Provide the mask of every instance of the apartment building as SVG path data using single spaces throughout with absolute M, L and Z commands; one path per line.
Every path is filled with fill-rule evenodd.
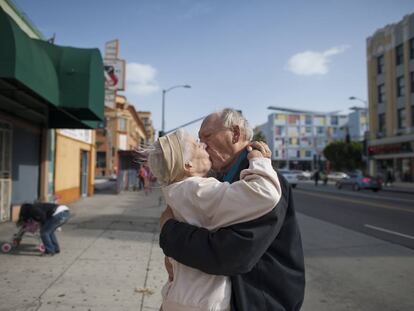
M 96 176 L 114 176 L 118 174 L 119 162 L 119 152 L 127 151 L 132 152 L 136 147 L 147 145 L 147 137 L 145 125 L 139 116 L 134 106 L 128 102 L 124 96 L 117 96 L 115 108 L 105 107 L 105 121 L 100 128 L 96 132 Z
M 344 139 L 346 134 L 349 129 L 347 128 L 348 116 L 334 112 L 326 113 L 310 111 L 290 109 L 281 107 L 268 107 L 270 109 L 278 111 L 268 115 L 268 122 L 260 127 L 261 131 L 265 134 L 268 144 L 272 151 L 272 161 L 276 167 L 287 167 L 291 169 L 312 170 L 318 168 L 322 169 L 325 159 L 323 156 L 323 150 L 328 143 L 335 140 Z
M 367 38 L 367 56 L 370 134 L 369 149 L 370 159 L 370 173 L 374 175 L 384 174 L 386 170 L 393 170 L 396 181 L 414 182 L 414 13 L 404 17 L 400 22 L 388 25 L 378 30 L 371 36 Z

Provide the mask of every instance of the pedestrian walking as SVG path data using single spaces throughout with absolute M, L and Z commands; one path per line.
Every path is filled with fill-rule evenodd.
M 316 170 L 314 174 L 314 178 L 315 186 L 318 186 L 318 183 L 320 178 L 320 174 L 319 170 Z

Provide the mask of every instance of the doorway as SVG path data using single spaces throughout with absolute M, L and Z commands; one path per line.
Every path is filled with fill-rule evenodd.
M 81 149 L 80 173 L 81 171 L 80 182 L 81 197 L 86 197 L 88 193 L 88 152 Z
M 11 176 L 11 161 L 12 139 L 12 128 L 10 124 L 5 122 L 0 121 L 0 222 L 9 221 L 10 219 L 11 195 L 11 188 L 12 183 Z

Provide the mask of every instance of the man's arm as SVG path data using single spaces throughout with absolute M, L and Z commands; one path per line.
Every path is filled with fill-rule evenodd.
M 179 262 L 186 265 L 200 270 L 206 273 L 218 275 L 227 275 L 229 276 L 249 272 L 262 256 L 277 236 L 284 221 L 290 195 L 290 190 L 283 181 L 282 184 L 282 198 L 274 209 L 267 214 L 257 219 L 223 228 L 213 232 L 171 219 L 164 224 L 160 235 L 160 245 L 166 256 L 172 257 Z

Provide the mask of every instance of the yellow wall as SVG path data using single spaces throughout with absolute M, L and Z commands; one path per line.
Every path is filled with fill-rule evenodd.
M 56 139 L 56 152 L 55 175 L 55 193 L 59 198 L 59 203 L 65 204 L 73 202 L 80 198 L 80 158 L 81 150 L 87 151 L 89 160 L 88 185 L 88 195 L 92 195 L 95 170 L 96 155 L 95 154 L 95 131 L 93 131 L 92 139 L 92 143 L 90 144 L 62 135 L 57 130 Z

